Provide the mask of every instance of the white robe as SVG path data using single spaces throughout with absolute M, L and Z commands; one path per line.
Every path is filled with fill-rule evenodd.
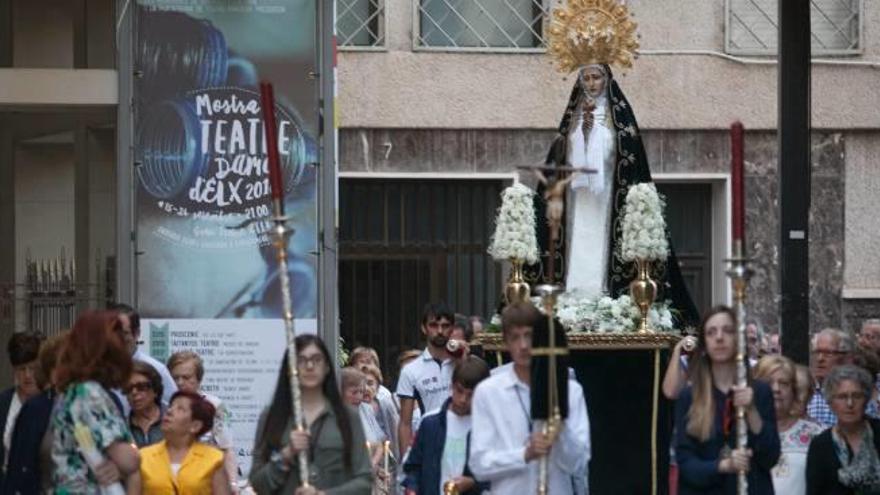
M 575 167 L 586 167 L 599 170 L 598 174 L 581 174 L 573 180 L 569 204 L 568 247 L 566 286 L 567 291 L 575 291 L 591 297 L 607 291 L 607 273 L 610 256 L 608 249 L 611 232 L 610 218 L 616 150 L 616 140 L 607 99 L 603 96 L 598 99 L 593 114 L 593 125 L 586 140 L 582 130 L 583 119 L 578 115 L 568 137 L 568 164 Z

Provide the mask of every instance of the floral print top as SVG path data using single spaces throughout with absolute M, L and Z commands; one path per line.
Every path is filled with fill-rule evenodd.
M 119 441 L 129 443 L 133 440 L 125 420 L 108 392 L 98 382 L 87 381 L 70 385 L 57 402 L 52 417 L 52 426 L 54 430 L 54 438 L 52 448 L 52 458 L 55 468 L 53 479 L 56 495 L 91 494 L 98 494 L 101 488 L 80 452 L 79 445 L 74 435 L 74 428 L 77 423 L 88 427 L 97 450 L 103 451 L 112 444 Z
M 780 431 L 781 455 L 776 465 L 771 471 L 775 494 L 780 495 L 806 493 L 806 457 L 811 440 L 825 429 L 818 423 L 810 420 L 800 419 L 785 431 Z

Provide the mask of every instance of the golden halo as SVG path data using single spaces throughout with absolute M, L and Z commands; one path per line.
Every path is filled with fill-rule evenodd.
M 555 60 L 560 71 L 569 73 L 585 65 L 598 64 L 607 64 L 625 68 L 631 68 L 635 53 L 639 46 L 636 34 L 637 24 L 632 20 L 628 9 L 617 0 L 567 0 L 565 5 L 553 10 L 548 30 L 548 52 Z

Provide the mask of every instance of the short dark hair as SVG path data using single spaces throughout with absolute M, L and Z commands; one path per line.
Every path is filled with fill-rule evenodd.
M 140 317 L 137 311 L 130 305 L 123 303 L 112 303 L 108 305 L 108 310 L 116 311 L 127 316 L 128 318 L 133 332 L 140 331 Z
M 161 405 L 164 389 L 161 376 L 155 368 L 146 362 L 135 360 L 134 359 L 132 367 L 132 375 L 136 373 L 142 375 L 147 378 L 150 383 L 151 389 L 156 393 L 155 401 L 157 405 Z
M 423 309 L 421 323 L 423 325 L 427 324 L 429 320 L 445 318 L 451 323 L 454 321 L 454 314 L 450 308 L 443 302 L 435 302 L 433 303 L 427 303 Z
M 202 422 L 202 428 L 197 432 L 196 437 L 200 437 L 212 429 L 216 412 L 214 405 L 204 397 L 197 393 L 186 391 L 176 391 L 171 398 L 170 403 L 173 403 L 176 399 L 181 398 L 190 399 L 191 419 Z
M 464 357 L 455 365 L 452 376 L 452 384 L 459 384 L 465 388 L 472 389 L 476 387 L 478 383 L 490 376 L 490 371 L 486 362 L 478 357 L 473 355 L 469 355 Z
M 456 314 L 455 319 L 453 326 L 455 328 L 461 328 L 464 334 L 465 341 L 469 342 L 472 340 L 474 332 L 473 331 L 473 327 L 470 318 L 464 315 Z
M 13 334 L 8 343 L 7 350 L 10 361 L 13 367 L 20 366 L 37 360 L 43 339 L 39 334 L 32 332 L 18 332 Z
M 509 330 L 513 327 L 520 326 L 533 326 L 540 317 L 540 313 L 531 302 L 526 301 L 524 302 L 516 302 L 505 307 L 501 314 L 502 320 L 502 334 L 506 335 Z

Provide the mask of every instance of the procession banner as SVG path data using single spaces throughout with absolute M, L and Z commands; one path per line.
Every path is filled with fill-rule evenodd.
M 272 82 L 275 89 L 278 144 L 285 184 L 285 209 L 294 232 L 287 250 L 296 327 L 314 331 L 317 306 L 317 144 L 319 103 L 317 81 L 312 75 L 318 61 L 316 0 L 137 0 L 135 39 L 134 131 L 138 309 L 146 321 L 143 332 L 151 337 L 146 349 L 160 359 L 168 357 L 153 335 L 166 331 L 169 351 L 188 349 L 217 352 L 203 356 L 208 364 L 206 378 L 214 394 L 229 400 L 238 447 L 251 448 L 255 423 L 253 408 L 267 404 L 276 379 L 284 336 L 277 255 L 270 238 L 271 193 L 258 87 L 261 80 Z M 231 377 L 230 353 L 242 342 L 260 351 L 262 376 L 250 383 L 251 391 Z M 244 468 L 251 463 L 244 449 L 239 452 Z

